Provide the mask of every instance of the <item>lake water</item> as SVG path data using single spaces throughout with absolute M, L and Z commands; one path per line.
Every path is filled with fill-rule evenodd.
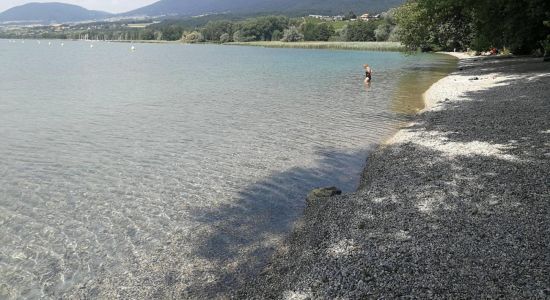
M 220 296 L 260 266 L 302 211 L 306 192 L 315 187 L 335 185 L 346 191 L 355 190 L 368 153 L 421 107 L 420 93 L 454 66 L 454 60 L 438 55 L 406 55 L 398 53 L 256 48 L 212 45 L 138 44 L 132 53 L 129 44 L 95 42 L 93 49 L 88 42 L 48 42 L 0 40 L 0 299 L 74 297 L 100 298 L 175 298 Z M 370 63 L 374 71 L 371 87 L 363 85 L 363 63 Z

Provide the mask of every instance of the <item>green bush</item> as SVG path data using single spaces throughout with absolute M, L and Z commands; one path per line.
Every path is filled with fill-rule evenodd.
M 204 38 L 202 34 L 201 33 L 197 31 L 195 31 L 188 33 L 184 34 L 183 41 L 187 43 L 193 43 L 204 42 Z
M 293 26 L 288 29 L 284 30 L 283 37 L 281 41 L 286 42 L 296 42 L 303 41 L 304 39 L 304 35 L 301 33 L 299 31 L 296 27 Z
M 550 9 L 550 0 L 511 0 L 489 1 L 465 0 L 409 0 L 396 11 L 394 17 L 399 28 L 398 33 L 401 40 L 408 48 L 436 49 L 451 50 L 455 48 L 463 50 L 470 48 L 480 51 L 487 51 L 489 47 L 495 47 L 501 49 L 506 47 L 516 54 L 527 54 L 538 48 L 542 48 L 540 41 L 546 38 L 548 29 L 543 26 L 543 22 L 548 16 Z
M 220 42 L 223 43 L 231 42 L 231 36 L 227 33 L 225 33 L 220 36 Z
M 280 31 L 278 30 L 274 30 L 276 31 L 273 31 L 272 35 L 272 39 L 270 40 L 275 41 L 280 41 L 282 39 L 283 35 L 284 34 Z
M 357 20 L 359 21 L 351 22 L 347 27 L 347 34 L 346 41 L 375 41 L 375 34 L 374 32 L 380 22 L 372 21 L 365 21 Z

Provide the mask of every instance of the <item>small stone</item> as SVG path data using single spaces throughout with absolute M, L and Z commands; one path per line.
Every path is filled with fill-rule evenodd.
M 313 202 L 321 198 L 327 198 L 332 196 L 339 195 L 343 192 L 342 191 L 335 187 L 328 187 L 324 188 L 318 188 L 311 191 L 310 191 L 308 195 L 307 194 L 306 202 L 308 206 L 312 204 L 313 204 Z

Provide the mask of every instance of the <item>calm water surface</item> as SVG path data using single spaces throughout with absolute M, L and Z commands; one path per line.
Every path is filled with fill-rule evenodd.
M 126 44 L 75 42 L 40 43 L 0 40 L 0 298 L 56 298 L 69 296 L 103 298 L 209 297 L 222 295 L 262 262 L 302 210 L 306 192 L 314 187 L 332 185 L 351 191 L 356 187 L 367 153 L 421 106 L 419 94 L 454 65 L 454 61 L 438 55 L 408 56 L 398 53 L 253 48 L 209 45 L 137 45 L 137 51 L 131 52 Z M 374 70 L 374 81 L 369 88 L 362 83 L 363 63 L 370 63 Z

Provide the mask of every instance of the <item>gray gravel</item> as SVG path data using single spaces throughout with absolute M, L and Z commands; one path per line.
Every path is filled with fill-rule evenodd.
M 274 299 L 316 299 L 411 298 L 550 298 L 550 63 L 542 63 L 541 59 L 512 58 L 508 59 L 462 59 L 459 65 L 461 69 L 434 85 L 426 94 L 428 107 L 409 127 L 405 128 L 369 158 L 360 189 L 354 193 L 310 199 L 302 220 L 259 277 L 253 278 L 235 294 L 235 298 Z

